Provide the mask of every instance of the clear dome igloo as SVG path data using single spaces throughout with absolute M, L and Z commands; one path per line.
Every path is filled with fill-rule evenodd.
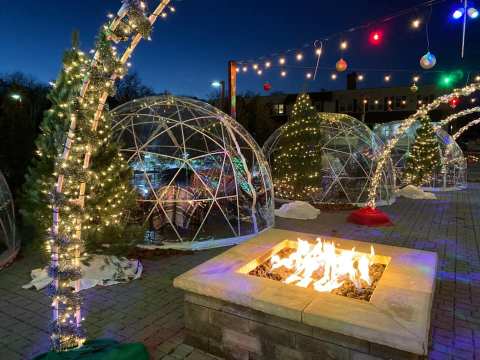
M 15 229 L 14 206 L 12 196 L 7 183 L 2 173 L 0 171 L 0 267 L 10 261 L 16 254 L 19 248 L 19 243 L 16 238 Z
M 435 127 L 436 136 L 441 152 L 441 157 L 442 165 L 441 169 L 435 172 L 430 183 L 425 185 L 425 188 L 429 190 L 451 190 L 462 189 L 466 187 L 467 163 L 462 150 L 454 139 L 444 129 Z M 417 130 L 421 124 L 417 121 L 413 126 L 408 129 L 406 133 L 402 136 L 392 152 L 391 157 L 396 174 L 397 182 L 398 186 L 406 185 L 403 178 L 403 174 L 405 167 L 405 162 L 411 146 L 414 144 Z M 398 130 L 402 122 L 397 121 L 378 125 L 374 128 L 374 132 L 379 136 L 382 141 L 386 142 L 394 137 L 398 134 Z
M 304 199 L 316 204 L 338 204 L 364 206 L 367 202 L 370 183 L 376 167 L 376 161 L 383 144 L 375 134 L 363 123 L 348 115 L 328 113 L 318 113 L 317 132 L 321 134 L 316 142 L 309 145 L 321 153 L 321 180 L 317 188 L 318 190 L 311 199 Z M 384 172 L 377 194 L 377 205 L 383 205 L 391 204 L 395 201 L 394 188 L 395 181 L 393 168 L 390 161 Z M 263 146 L 263 150 L 271 166 L 275 184 L 275 162 L 281 146 L 287 123 L 272 134 Z M 285 200 L 295 200 L 282 197 L 276 191 L 276 197 Z
M 206 103 L 188 98 L 168 96 L 161 96 L 134 100 L 113 110 L 115 138 L 122 144 L 123 152 L 134 172 L 133 184 L 138 191 L 138 200 L 142 211 L 141 218 L 149 227 L 148 239 L 157 242 L 177 242 L 212 241 L 218 245 L 218 240 L 250 235 L 272 226 L 274 221 L 273 187 L 267 163 L 257 143 L 240 124 L 227 115 Z

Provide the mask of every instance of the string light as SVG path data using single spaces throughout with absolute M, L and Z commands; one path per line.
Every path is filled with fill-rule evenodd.
M 385 83 L 386 82 L 390 82 L 391 78 L 391 76 L 390 75 L 386 75 L 384 78 Z
M 315 53 L 319 58 L 322 54 L 322 49 L 320 48 L 317 48 L 315 51 Z
M 303 59 L 303 55 L 302 53 L 298 53 L 296 56 L 296 60 L 298 61 L 302 61 Z
M 258 75 L 262 75 L 263 73 L 263 72 L 260 68 L 257 72 Z
M 247 66 L 243 66 L 242 69 L 242 70 L 245 74 L 248 70 L 248 67 Z
M 306 78 L 309 79 L 311 79 L 313 75 L 312 76 L 312 72 L 311 74 L 310 72 L 306 74 Z
M 337 78 L 337 74 L 336 73 L 332 73 L 331 75 L 331 79 L 334 80 L 338 79 Z
M 379 45 L 381 42 L 383 37 L 383 33 L 380 31 L 375 31 L 371 33 L 369 39 L 370 39 L 370 43 L 374 45 Z
M 453 139 L 456 141 L 460 138 L 462 134 L 463 134 L 470 128 L 476 125 L 480 124 L 480 119 L 476 119 L 468 123 L 461 128 L 453 135 Z
M 417 18 L 412 21 L 411 26 L 412 28 L 417 29 L 421 26 L 421 19 Z
M 420 80 L 420 77 L 417 75 L 413 77 L 413 82 L 416 83 Z
M 286 59 L 283 57 L 282 56 L 279 60 L 279 64 L 281 65 L 285 65 L 286 63 Z
M 253 64 L 253 66 L 252 66 L 254 70 L 257 70 L 258 68 L 258 64 Z
M 364 79 L 364 75 L 363 74 L 359 74 L 357 77 L 358 82 L 359 81 L 363 81 Z
M 83 84 L 78 98 L 73 99 L 70 104 L 60 105 L 59 117 L 68 116 L 70 123 L 65 145 L 65 151 L 58 157 L 54 175 L 58 177 L 54 191 L 51 195 L 54 215 L 47 246 L 50 250 L 51 260 L 49 271 L 54 279 L 53 286 L 49 291 L 51 297 L 54 316 L 51 339 L 55 351 L 61 351 L 82 346 L 85 340 L 81 325 L 83 318 L 81 310 L 81 299 L 70 284 L 75 283 L 74 289 L 79 291 L 80 265 L 80 257 L 83 253 L 82 230 L 90 227 L 85 221 L 91 220 L 95 225 L 97 231 L 101 231 L 103 226 L 119 224 L 122 213 L 117 208 L 130 191 L 123 183 L 114 196 L 118 201 L 106 201 L 109 205 L 93 207 L 93 213 L 82 214 L 90 208 L 85 208 L 85 201 L 94 198 L 95 188 L 114 182 L 114 178 L 129 169 L 119 152 L 111 160 L 111 165 L 101 172 L 90 171 L 91 159 L 109 140 L 110 128 L 105 111 L 105 99 L 113 93 L 115 80 L 124 75 L 128 66 L 126 61 L 139 43 L 137 35 L 145 39 L 149 37 L 156 16 L 148 18 L 143 15 L 144 2 L 128 2 L 129 4 L 116 21 L 110 21 L 101 28 L 97 41 L 94 59 L 90 62 L 84 61 L 81 53 L 81 70 L 72 62 L 72 67 L 65 67 L 65 74 L 78 74 Z M 114 43 L 132 40 L 122 57 L 118 58 Z M 170 2 L 166 0 L 159 5 L 153 14 L 158 14 Z
M 287 76 L 287 72 L 284 70 L 283 71 L 282 70 L 280 74 L 282 77 L 286 77 Z
M 269 61 L 268 60 L 265 64 L 265 68 L 270 68 L 271 66 L 271 62 Z
M 346 50 L 348 47 L 348 42 L 344 40 L 344 42 L 343 40 L 340 44 L 340 49 L 342 50 Z

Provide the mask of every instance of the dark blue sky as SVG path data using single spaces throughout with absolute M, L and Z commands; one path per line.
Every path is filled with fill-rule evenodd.
M 421 2 L 417 0 L 390 1 L 382 0 L 346 0 L 340 1 L 304 0 L 244 0 L 240 1 L 224 0 L 173 0 L 177 12 L 166 20 L 159 20 L 155 27 L 152 42 L 142 42 L 132 60 L 133 70 L 138 72 L 144 82 L 158 91 L 168 90 L 176 94 L 205 96 L 211 92 L 210 81 L 226 77 L 226 64 L 229 59 L 250 59 L 296 47 L 324 36 L 392 14 Z M 2 38 L 0 57 L 0 73 L 23 71 L 42 81 L 48 81 L 56 78 L 62 53 L 70 44 L 71 30 L 80 30 L 82 48 L 87 50 L 92 47 L 95 34 L 109 11 L 115 12 L 120 5 L 120 0 L 93 0 L 71 1 L 49 0 L 1 0 L 4 4 L 0 13 L 0 31 Z M 368 43 L 368 30 L 345 35 L 351 46 L 344 56 L 353 68 L 368 69 L 399 69 L 420 70 L 418 60 L 426 51 L 425 30 L 412 31 L 409 26 L 413 13 L 378 27 L 384 31 L 384 43 L 376 48 Z M 430 26 L 431 50 L 438 56 L 437 70 L 449 70 L 458 68 L 480 70 L 480 19 L 469 22 L 466 59 L 462 61 L 459 55 L 461 25 L 449 20 L 450 9 L 459 1 L 447 0 L 443 5 L 434 6 Z M 288 69 L 287 79 L 281 79 L 278 75 L 279 69 L 273 69 L 261 78 L 252 74 L 240 77 L 238 89 L 262 92 L 262 84 L 267 80 L 272 83 L 273 91 L 297 91 L 305 87 L 304 70 Z M 330 70 L 321 71 L 315 83 L 310 83 L 308 89 L 344 88 L 344 78 L 332 83 L 330 79 Z M 321 67 L 332 68 L 340 55 L 338 48 L 339 38 L 327 43 Z M 381 86 L 384 72 L 366 72 L 365 86 Z M 392 73 L 398 83 L 407 83 L 412 73 Z M 423 77 L 425 82 L 434 82 L 435 73 Z M 307 56 L 304 65 L 313 66 L 313 58 Z M 150 8 L 157 4 L 157 0 L 149 0 Z M 428 15 L 428 10 L 423 9 L 419 15 Z M 288 63 L 295 62 L 292 55 Z

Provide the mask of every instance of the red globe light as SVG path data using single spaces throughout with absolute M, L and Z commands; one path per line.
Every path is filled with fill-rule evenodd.
M 374 45 L 379 45 L 381 42 L 383 38 L 383 33 L 380 31 L 375 31 L 370 34 L 370 42 Z
M 450 107 L 454 109 L 460 104 L 460 99 L 457 97 L 453 97 L 449 102 Z
M 265 91 L 267 92 L 271 90 L 272 86 L 270 83 L 266 82 L 263 86 L 264 90 Z

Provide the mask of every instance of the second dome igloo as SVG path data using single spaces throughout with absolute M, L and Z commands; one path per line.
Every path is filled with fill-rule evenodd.
M 138 191 L 138 201 L 141 208 L 140 221 L 147 222 L 149 239 L 155 242 L 177 242 L 212 241 L 250 235 L 272 226 L 274 221 L 273 206 L 273 187 L 267 163 L 258 145 L 243 127 L 227 115 L 208 104 L 193 99 L 169 96 L 161 96 L 134 100 L 113 110 L 115 136 L 122 145 L 122 150 L 134 172 L 133 184 Z
M 328 113 L 318 113 L 318 120 L 315 124 L 315 130 L 320 136 L 313 138 L 309 137 L 307 146 L 321 155 L 321 173 L 320 180 L 311 198 L 302 199 L 286 195 L 279 191 L 275 193 L 276 198 L 287 200 L 302 200 L 317 204 L 339 204 L 361 206 L 365 205 L 368 200 L 368 191 L 376 166 L 376 160 L 383 144 L 377 136 L 363 123 L 348 115 Z M 277 129 L 265 143 L 263 149 L 272 169 L 274 182 L 277 186 L 280 180 L 276 178 L 275 171 L 277 157 L 281 152 L 282 143 L 285 138 L 288 123 Z M 392 204 L 395 200 L 395 181 L 393 169 L 390 161 L 382 175 L 382 180 L 377 193 L 377 205 L 383 205 Z

